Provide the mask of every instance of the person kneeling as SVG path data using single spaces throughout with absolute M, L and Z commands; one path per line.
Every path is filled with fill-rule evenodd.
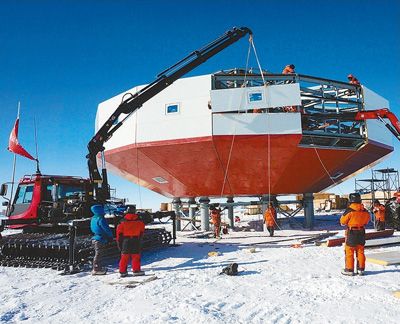
M 124 219 L 117 227 L 117 238 L 118 246 L 121 252 L 121 256 L 119 266 L 119 270 L 121 277 L 127 276 L 127 269 L 130 258 L 131 260 L 132 270 L 134 276 L 140 275 L 144 275 L 144 273 L 141 269 L 140 255 L 141 251 L 141 243 L 142 237 L 144 233 L 145 227 L 143 221 L 141 221 L 136 213 L 127 213 L 124 218 Z

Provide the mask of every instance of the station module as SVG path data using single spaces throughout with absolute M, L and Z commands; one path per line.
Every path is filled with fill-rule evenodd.
M 262 73 L 255 74 L 241 69 L 235 69 L 211 74 L 180 79 L 145 103 L 141 109 L 137 109 L 105 145 L 105 156 L 108 169 L 126 179 L 166 196 L 175 198 L 259 196 L 266 194 L 290 194 L 319 192 L 339 183 L 359 172 L 376 164 L 393 151 L 392 136 L 379 120 L 355 120 L 349 117 L 361 111 L 389 108 L 389 101 L 364 86 L 298 74 L 286 75 Z M 100 104 L 97 111 L 96 132 L 123 99 L 125 92 Z M 138 86 L 126 92 L 134 94 L 145 86 Z

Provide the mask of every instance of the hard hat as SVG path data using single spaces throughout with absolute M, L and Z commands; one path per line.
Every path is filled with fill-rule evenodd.
M 349 196 L 349 202 L 352 203 L 361 203 L 361 197 L 359 193 L 351 193 Z
M 103 205 L 97 204 L 92 206 L 91 205 L 91 210 L 93 214 L 98 215 L 104 215 L 105 213 Z
M 289 67 L 293 69 L 295 69 L 295 65 L 294 64 L 290 64 Z
M 351 74 L 350 73 L 347 77 L 347 78 L 351 79 L 349 78 L 353 78 L 355 77 Z

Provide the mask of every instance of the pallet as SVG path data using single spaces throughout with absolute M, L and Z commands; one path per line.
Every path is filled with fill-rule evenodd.
M 386 266 L 391 265 L 400 264 L 400 252 L 398 251 L 391 251 L 389 252 L 375 253 L 366 256 L 366 261 L 372 263 Z

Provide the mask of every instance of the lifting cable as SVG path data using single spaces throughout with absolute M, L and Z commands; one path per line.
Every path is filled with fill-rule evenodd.
M 229 183 L 228 174 L 231 159 L 235 140 L 236 134 L 236 127 L 237 123 L 234 124 L 234 129 L 229 153 L 228 158 L 227 164 L 224 172 L 224 176 L 220 197 L 222 197 L 225 189 L 226 182 L 228 182 L 232 196 L 234 196 L 234 193 L 232 192 L 232 188 Z M 249 46 L 248 48 L 246 61 L 245 72 L 244 78 L 243 87 L 247 87 L 247 73 L 248 69 L 249 61 L 253 40 L 252 36 L 250 36 L 249 41 Z M 242 103 L 244 92 L 242 92 L 241 101 Z M 237 110 L 237 115 L 239 115 L 241 111 Z M 219 157 L 221 164 L 222 168 L 223 166 L 221 159 Z M 232 119 L 231 124 L 235 121 L 233 120 Z M 217 150 L 216 151 L 218 156 L 219 156 Z M 215 143 L 214 145 L 214 146 L 216 150 Z
M 314 150 L 316 154 L 321 165 L 328 176 L 334 185 L 337 186 L 338 184 L 335 180 L 330 174 L 328 170 L 323 162 L 313 141 L 312 139 L 312 141 L 314 146 Z M 345 195 L 344 194 L 340 188 L 338 186 L 338 189 L 341 195 Z M 349 158 L 353 156 L 355 153 L 354 151 L 353 154 L 351 154 Z
M 267 136 L 267 163 L 268 167 L 267 167 L 268 189 L 268 207 L 271 202 L 271 155 L 270 132 L 267 130 L 268 131 Z M 263 81 L 263 85 L 266 87 L 267 86 L 266 81 L 264 77 L 263 71 L 260 63 L 254 43 L 253 39 L 251 39 L 251 42 L 255 56 L 260 73 Z M 276 219 L 274 217 L 274 222 L 277 227 L 281 230 L 283 229 L 278 225 L 278 224 Z M 269 118 L 267 118 L 268 124 L 267 122 L 267 127 L 271 124 Z M 270 113 L 267 106 L 266 111 L 268 117 Z
M 269 123 L 267 123 L 267 156 L 267 162 L 268 166 L 267 168 L 268 188 L 268 204 L 272 203 L 271 202 L 271 153 L 270 136 L 270 132 L 268 129 L 268 125 L 270 125 L 270 120 L 267 117 L 267 121 L 269 121 Z M 263 72 L 257 53 L 254 43 L 254 42 L 252 38 L 251 42 L 255 56 L 260 73 L 261 76 L 263 81 L 263 85 L 265 86 L 267 85 L 264 76 Z M 270 113 L 267 107 L 266 112 L 269 117 Z

